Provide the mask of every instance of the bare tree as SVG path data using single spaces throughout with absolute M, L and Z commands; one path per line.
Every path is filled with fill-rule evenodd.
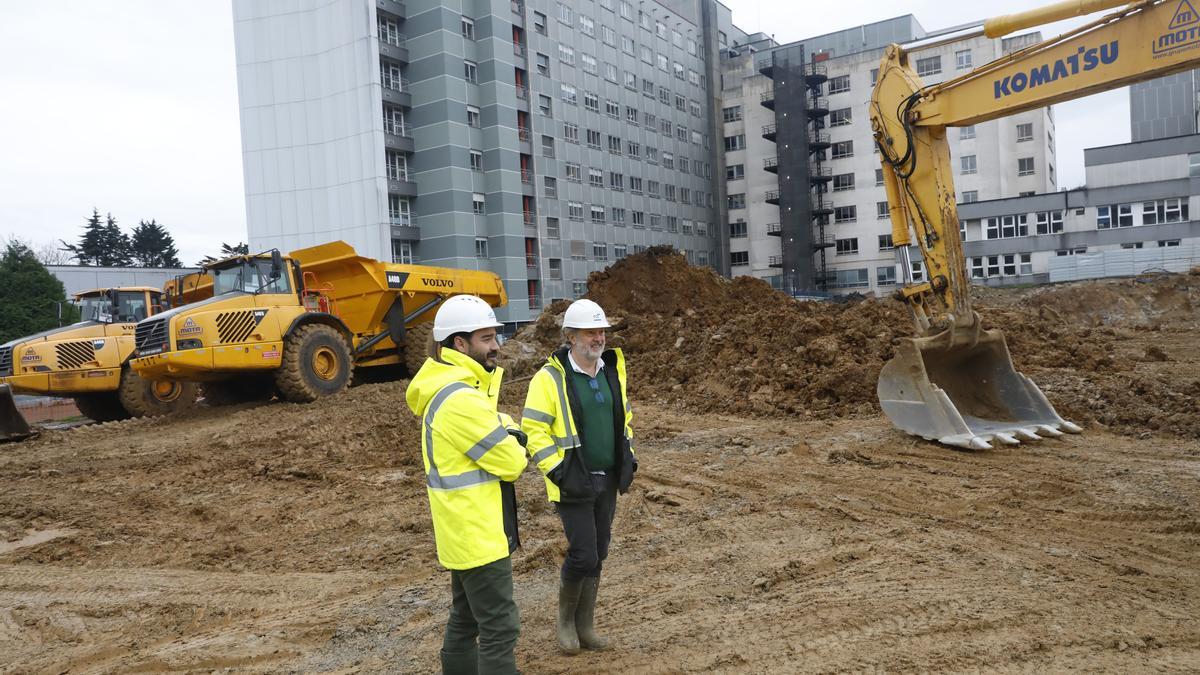
M 68 251 L 62 249 L 59 244 L 52 242 L 48 242 L 33 248 L 35 257 L 44 265 L 68 265 L 72 264 L 73 258 L 72 254 Z

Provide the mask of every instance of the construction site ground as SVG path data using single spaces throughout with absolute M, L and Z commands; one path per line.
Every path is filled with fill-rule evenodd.
M 563 657 L 554 644 L 556 584 L 565 547 L 559 523 L 533 467 L 518 482 L 522 548 L 514 555 L 515 591 L 523 622 L 517 663 L 527 673 L 606 672 L 671 673 L 898 670 L 1197 671 L 1200 667 L 1200 330 L 1196 323 L 1200 276 L 1188 275 L 980 293 L 985 321 L 1004 327 L 1018 366 L 1040 384 L 1062 413 L 1086 426 L 1083 435 L 975 452 L 957 451 L 897 432 L 872 403 L 869 386 L 894 337 L 910 333 L 903 310 L 891 300 L 793 308 L 747 282 L 713 280 L 661 253 L 593 277 L 590 293 L 621 317 L 612 340 L 628 348 L 639 470 L 631 492 L 621 497 L 597 610 L 599 628 L 616 643 L 610 651 Z M 403 403 L 404 382 L 363 385 L 312 405 L 265 403 L 45 432 L 37 439 L 0 447 L 0 672 L 434 672 L 449 601 L 449 577 L 436 563 L 415 419 Z M 504 350 L 512 369 L 503 407 L 518 414 L 527 377 L 555 337 L 555 306 Z M 669 278 L 657 280 L 659 312 L 610 290 L 656 268 Z M 749 299 L 741 314 L 703 318 L 725 300 L 666 292 L 710 284 L 717 296 Z M 798 335 L 807 316 L 812 334 Z

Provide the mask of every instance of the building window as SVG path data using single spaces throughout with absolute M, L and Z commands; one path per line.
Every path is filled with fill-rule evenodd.
M 475 252 L 476 258 L 483 259 L 488 259 L 488 239 L 485 237 L 477 237 L 475 240 Z
M 595 33 L 594 21 L 592 18 L 581 15 L 580 14 L 579 19 L 581 33 L 588 36 L 594 37 Z
M 630 191 L 634 194 L 643 194 L 643 179 L 640 177 L 630 176 L 629 181 Z
M 879 72 L 879 68 L 875 68 L 870 70 L 870 84 L 872 88 L 877 84 Z
M 607 138 L 608 148 L 611 153 L 618 155 L 622 154 L 622 142 L 620 138 L 616 136 L 609 135 Z
M 595 169 L 589 168 L 588 172 L 589 176 L 589 185 L 596 187 L 603 187 L 603 171 L 599 169 Z
M 485 205 L 486 199 L 484 194 L 480 193 L 473 193 L 472 198 L 474 215 L 483 215 L 485 212 Z
M 727 165 L 727 180 L 736 180 L 744 178 L 745 174 L 743 164 L 734 164 L 732 165 Z
M 615 225 L 624 227 L 626 220 L 626 208 L 611 207 L 610 212 L 611 216 L 611 220 Z
M 1032 175 L 1035 173 L 1034 166 L 1034 158 L 1030 157 L 1025 158 L 1018 158 L 1018 176 L 1023 176 Z
M 582 170 L 580 164 L 571 162 L 565 163 L 565 173 L 567 181 L 579 183 L 582 179 Z
M 550 76 L 549 58 L 547 55 L 540 53 L 536 53 L 535 56 L 536 67 L 539 74 L 546 76 Z
M 961 169 L 961 173 L 965 175 L 977 173 L 976 155 L 965 155 L 960 157 Z
M 618 102 L 606 99 L 605 111 L 608 116 L 618 120 L 620 116 L 620 106 Z
M 745 134 L 738 134 L 738 135 L 726 137 L 724 138 L 725 146 L 725 150 L 728 151 L 740 150 L 745 148 Z
M 614 83 L 618 82 L 618 71 L 616 65 L 611 63 L 605 63 L 605 79 Z
M 1181 245 L 1181 240 L 1177 239 L 1171 240 L 1157 240 L 1157 247 L 1177 247 Z
M 1097 206 L 1097 229 L 1107 229 L 1121 227 L 1131 227 L 1134 225 L 1133 212 L 1133 205 L 1129 204 L 1122 204 L 1118 205 Z M 1114 223 L 1113 213 L 1116 214 Z
M 579 128 L 577 124 L 566 122 L 563 123 L 563 134 L 564 140 L 570 143 L 579 144 Z
M 583 220 L 583 203 L 572 201 L 568 203 L 568 216 L 570 220 L 581 221 Z
M 918 76 L 924 77 L 938 74 L 942 72 L 941 59 L 940 55 L 933 56 L 917 59 L 916 68 Z
M 584 97 L 584 104 L 586 109 L 593 112 L 599 112 L 599 100 L 597 94 L 590 92 L 585 92 Z
M 1033 139 L 1033 123 L 1022 123 L 1016 125 L 1017 135 L 1017 141 L 1020 142 L 1029 141 Z
M 481 117 L 479 108 L 474 106 L 468 105 L 466 109 L 467 122 L 469 126 L 477 128 L 481 126 Z
M 580 58 L 584 72 L 594 75 L 598 73 L 598 63 L 596 57 L 590 54 L 585 53 L 581 53 Z
M 877 285 L 882 286 L 896 285 L 896 269 L 894 265 L 890 266 L 878 267 L 876 269 Z
M 967 140 L 976 138 L 976 132 L 975 125 L 959 127 L 959 140 Z
M 962 203 L 972 203 L 978 201 L 978 190 L 968 190 L 962 192 Z
M 920 283 L 925 281 L 925 267 L 923 261 L 916 261 L 911 263 L 911 278 L 914 283 Z
M 608 248 L 606 243 L 593 243 L 593 259 L 597 261 L 608 261 Z
M 637 77 L 635 73 L 627 71 L 625 71 L 623 75 L 624 75 L 624 83 L 626 87 L 633 90 L 637 90 Z
M 852 112 L 851 108 L 845 108 L 841 109 L 830 111 L 829 122 L 829 126 L 833 127 L 849 125 L 852 123 Z
M 461 33 L 463 37 L 468 40 L 475 40 L 475 24 L 473 20 L 464 16 L 461 19 Z
M 626 106 L 625 111 L 626 121 L 634 125 L 638 125 L 639 121 L 639 113 L 637 109 L 630 106 Z
M 482 152 L 475 150 L 469 150 L 470 158 L 470 165 L 472 170 L 477 171 L 483 171 L 483 156 Z
M 392 262 L 400 264 L 414 264 L 413 246 L 412 242 L 393 239 L 392 242 Z
M 645 212 L 641 211 L 631 211 L 631 222 L 635 229 L 645 229 Z
M 1143 225 L 1152 225 L 1188 221 L 1188 211 L 1186 199 L 1174 198 L 1160 200 L 1143 203 Z
M 407 156 L 403 153 L 388 151 L 386 155 L 387 167 L 387 175 L 390 180 L 409 180 L 408 170 Z
M 590 208 L 590 218 L 593 223 L 601 224 L 605 222 L 605 218 L 606 212 L 603 206 L 592 205 Z
M 743 119 L 742 107 L 739 105 L 736 106 L 726 107 L 722 109 L 723 122 L 734 122 Z
M 562 260 L 557 258 L 547 258 L 549 277 L 552 280 L 562 280 Z
M 730 239 L 741 238 L 746 238 L 748 235 L 748 227 L 746 222 L 742 220 L 729 223 L 730 233 Z
M 852 222 L 856 221 L 856 206 L 842 206 L 834 208 L 834 219 L 835 223 L 839 223 Z
M 882 186 L 884 181 L 883 172 L 883 168 L 875 168 L 875 186 Z
M 881 235 L 878 235 L 878 250 L 883 251 L 894 250 L 892 234 L 885 234 Z
M 889 205 L 887 201 L 877 201 L 877 219 L 885 219 L 890 217 Z
M 851 157 L 853 154 L 853 141 L 851 140 L 832 143 L 831 154 L 831 159 L 837 159 Z
M 832 95 L 833 94 L 842 93 L 850 91 L 850 79 L 849 75 L 842 75 L 829 79 L 828 93 Z
M 662 152 L 662 163 L 665 168 L 674 170 L 674 157 L 673 153 L 667 152 Z
M 746 201 L 744 193 L 736 193 L 727 195 L 727 209 L 742 209 L 746 208 Z
M 552 101 L 550 97 L 545 95 L 539 94 L 539 111 L 542 116 L 548 117 L 552 117 Z
M 983 237 L 989 240 L 1019 237 L 1028 235 L 1027 218 L 1025 214 L 987 218 Z
M 845 174 L 838 174 L 833 176 L 833 191 L 842 191 L 854 189 L 855 183 L 855 175 L 852 173 L 847 173 Z
M 870 285 L 868 276 L 869 272 L 868 268 L 859 268 L 857 269 L 837 270 L 835 273 L 835 280 L 832 285 L 833 288 L 864 288 Z
M 554 137 L 547 135 L 542 135 L 541 141 L 542 149 L 542 153 L 544 157 L 553 158 L 555 157 Z
M 575 87 L 567 84 L 560 84 L 560 96 L 563 101 L 572 105 L 577 105 L 577 91 Z
M 560 2 L 558 5 L 558 20 L 570 26 L 572 22 L 572 9 L 567 5 Z
M 1085 245 L 1080 247 L 1076 247 L 1072 249 L 1057 250 L 1055 253 L 1057 257 L 1063 257 L 1075 255 L 1082 255 L 1087 253 L 1087 248 Z
M 586 133 L 587 143 L 588 147 L 594 149 L 601 149 L 601 135 L 599 131 L 590 129 Z
M 412 224 L 411 217 L 411 206 L 409 200 L 396 195 L 389 195 L 388 200 L 390 223 L 396 225 L 409 226 Z
M 749 264 L 749 251 L 737 251 L 735 252 L 730 252 L 730 266 L 743 266 Z
M 550 176 L 544 176 L 544 188 L 545 196 L 549 198 L 557 198 L 557 178 Z
M 836 254 L 839 255 L 858 254 L 858 238 L 847 238 L 845 239 L 836 239 L 835 246 Z
M 1059 233 L 1063 231 L 1063 213 L 1060 209 L 1059 211 L 1043 212 L 1036 213 L 1036 234 L 1041 235 Z
M 1189 177 L 1196 177 L 1200 176 L 1200 153 L 1191 153 L 1189 156 Z
M 609 172 L 609 188 L 613 190 L 622 191 L 624 190 L 624 174 L 615 172 Z
M 477 64 L 471 61 L 464 61 L 464 77 L 468 82 L 477 83 L 478 79 Z
M 610 46 L 616 46 L 616 33 L 614 29 L 606 25 L 601 25 L 601 38 L 603 43 Z

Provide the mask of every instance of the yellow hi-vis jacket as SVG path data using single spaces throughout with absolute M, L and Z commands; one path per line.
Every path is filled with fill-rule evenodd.
M 572 405 L 571 400 L 575 395 L 568 375 L 570 365 L 565 347 L 548 356 L 547 363 L 532 377 L 523 411 L 521 426 L 528 438 L 527 447 L 533 462 L 545 478 L 548 500 L 555 502 L 586 497 L 591 484 L 586 478 L 587 468 L 582 458 L 581 439 L 575 419 L 579 404 Z M 620 349 L 610 349 L 601 354 L 604 364 L 603 374 L 615 373 L 617 386 L 611 387 L 616 395 L 614 403 L 623 415 L 613 415 L 619 426 L 616 436 L 618 442 L 616 470 L 622 494 L 628 488 L 637 465 L 632 446 L 632 414 L 627 394 L 626 361 Z
M 471 569 L 508 557 L 516 545 L 515 516 L 515 493 L 509 484 L 517 479 L 528 464 L 523 447 L 506 430 L 516 427 L 511 418 L 496 411 L 503 370 L 497 367 L 491 374 L 469 356 L 451 349 L 441 349 L 441 362 L 428 358 L 407 387 L 406 398 L 409 408 L 422 419 L 422 454 L 427 477 L 427 487 L 439 562 L 448 569 Z M 506 532 L 506 516 L 512 532 Z

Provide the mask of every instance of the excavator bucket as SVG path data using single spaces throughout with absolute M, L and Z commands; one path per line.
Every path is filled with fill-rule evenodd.
M 998 330 L 949 332 L 931 337 L 902 339 L 893 358 L 882 369 L 877 388 L 880 406 L 896 426 L 909 433 L 950 445 L 970 449 L 990 449 L 995 441 L 1010 444 L 1081 432 L 1080 427 L 1060 417 L 1039 388 L 1028 378 L 1015 370 L 1002 332 Z
M 6 384 L 0 384 L 0 441 L 20 440 L 35 434 L 17 409 L 13 397 L 10 386 Z

